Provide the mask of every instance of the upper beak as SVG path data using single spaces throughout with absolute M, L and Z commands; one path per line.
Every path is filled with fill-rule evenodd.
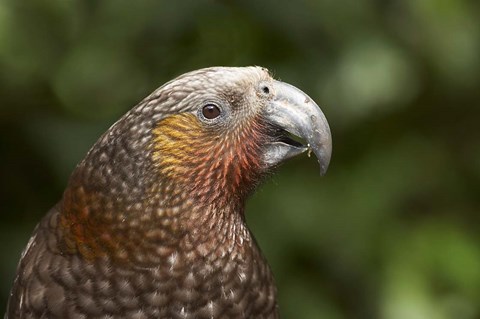
M 318 106 L 310 97 L 300 90 L 293 86 L 283 82 L 278 81 L 274 81 L 273 86 L 273 97 L 267 105 L 265 111 L 266 120 L 275 127 L 297 136 L 306 141 L 307 145 L 301 145 L 297 143 L 290 143 L 280 140 L 274 141 L 269 144 L 264 155 L 265 162 L 270 166 L 278 164 L 309 149 L 311 149 L 316 156 L 320 165 L 320 172 L 323 176 L 326 172 L 330 161 L 332 149 L 332 142 L 330 130 L 328 123 L 324 115 Z

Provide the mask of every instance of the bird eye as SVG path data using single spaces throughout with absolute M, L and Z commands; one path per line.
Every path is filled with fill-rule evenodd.
M 221 111 L 219 107 L 213 104 L 208 104 L 203 107 L 202 112 L 203 116 L 207 119 L 213 119 L 217 117 L 221 114 Z
M 262 85 L 262 89 L 263 93 L 268 94 L 270 93 L 270 90 L 268 86 L 264 85 L 263 87 Z

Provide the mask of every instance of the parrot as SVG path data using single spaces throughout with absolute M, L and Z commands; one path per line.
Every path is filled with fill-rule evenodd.
M 250 66 L 246 67 L 210 67 L 185 73 L 161 86 L 126 113 L 99 138 L 72 172 L 60 201 L 50 209 L 36 227 L 21 256 L 7 306 L 6 319 L 27 318 L 279 318 L 277 290 L 271 270 L 246 222 L 245 213 L 246 201 L 262 182 L 282 163 L 305 152 L 313 152 L 318 161 L 322 176 L 328 168 L 332 151 L 332 140 L 329 125 L 323 112 L 309 96 L 296 87 L 276 79 L 264 67 Z

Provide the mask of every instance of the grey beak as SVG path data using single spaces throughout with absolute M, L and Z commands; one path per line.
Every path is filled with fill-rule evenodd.
M 329 165 L 332 149 L 332 142 L 330 130 L 328 123 L 324 115 L 318 106 L 310 97 L 300 90 L 293 86 L 283 82 L 278 81 L 274 81 L 273 86 L 273 98 L 267 105 L 265 111 L 266 120 L 272 124 L 273 126 L 299 137 L 306 141 L 307 145 L 302 146 L 284 141 L 275 141 L 269 144 L 264 155 L 264 160 L 268 165 L 273 166 L 278 164 L 309 149 L 313 151 L 319 162 L 321 175 L 325 174 Z

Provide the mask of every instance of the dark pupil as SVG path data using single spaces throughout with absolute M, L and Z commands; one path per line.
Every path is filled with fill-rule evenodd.
M 217 106 L 212 104 L 207 104 L 209 105 L 204 106 L 202 112 L 204 117 L 208 119 L 213 119 L 219 116 L 220 114 L 220 110 Z

